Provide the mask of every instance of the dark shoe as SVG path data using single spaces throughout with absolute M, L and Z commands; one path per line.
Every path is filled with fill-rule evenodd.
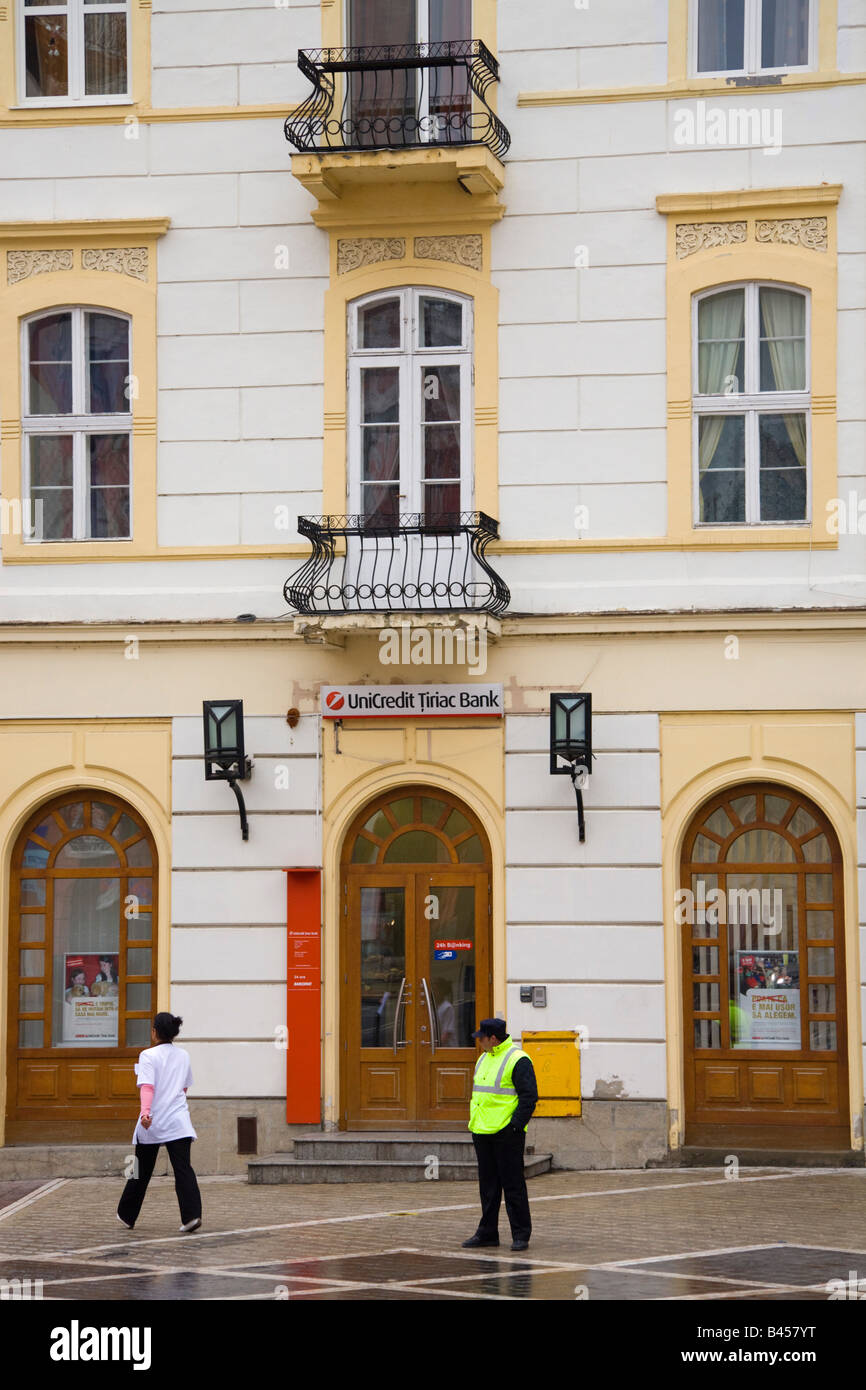
M 462 1248 L 495 1247 L 499 1247 L 499 1241 L 498 1237 L 494 1239 L 487 1239 L 476 1234 L 462 1243 Z
M 528 1249 L 529 1243 L 528 1239 L 514 1239 L 511 1245 L 511 1251 L 522 1251 Z
M 131 1231 L 133 1229 L 133 1225 L 127 1222 L 117 1213 L 117 1219 L 120 1223 L 122 1225 Z

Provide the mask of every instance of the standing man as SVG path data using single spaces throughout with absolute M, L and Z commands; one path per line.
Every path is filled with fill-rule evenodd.
M 482 1052 L 475 1069 L 469 1121 L 477 1157 L 482 1215 L 475 1235 L 462 1243 L 464 1248 L 499 1245 L 498 1221 L 503 1191 L 512 1234 L 512 1250 L 527 1250 L 531 1233 L 531 1220 L 524 1170 L 524 1152 L 527 1126 L 538 1100 L 537 1085 L 531 1058 L 513 1043 L 503 1019 L 483 1019 L 474 1035 Z

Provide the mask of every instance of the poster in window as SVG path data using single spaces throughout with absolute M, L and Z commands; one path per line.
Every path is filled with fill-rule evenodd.
M 733 1047 L 798 1050 L 801 1046 L 799 952 L 739 952 L 737 972 L 738 998 L 731 1004 L 731 1030 Z
M 118 1039 L 118 1006 L 119 1002 L 118 953 L 80 953 L 65 955 L 65 984 L 63 1018 L 63 1042 L 72 1042 L 90 1040 L 116 1043 Z

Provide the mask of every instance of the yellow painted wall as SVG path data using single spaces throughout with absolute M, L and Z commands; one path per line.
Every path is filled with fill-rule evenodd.
M 122 721 L 18 720 L 0 722 L 0 960 L 3 964 L 0 994 L 0 1047 L 4 1063 L 0 1070 L 0 1146 L 4 1140 L 7 1083 L 5 1062 L 9 1021 L 5 962 L 9 953 L 10 867 L 14 846 L 24 822 L 42 803 L 66 791 L 92 787 L 125 799 L 140 815 L 154 836 L 159 861 L 159 880 L 157 894 L 157 1010 L 168 1007 L 170 972 L 171 764 L 171 730 L 169 721 Z M 47 666 L 42 678 L 51 679 Z
M 852 1147 L 862 1149 L 863 1081 L 858 892 L 854 717 L 849 713 L 804 710 L 795 712 L 715 713 L 672 713 L 661 718 L 662 844 L 668 1087 L 671 1149 L 681 1147 L 685 1127 L 681 931 L 674 921 L 675 892 L 678 887 L 681 850 L 686 830 L 700 807 L 716 793 L 743 781 L 762 780 L 778 783 L 813 799 L 829 818 L 839 839 L 843 857 L 849 1078 Z

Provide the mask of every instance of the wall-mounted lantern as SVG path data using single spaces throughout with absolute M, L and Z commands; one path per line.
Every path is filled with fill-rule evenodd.
M 576 793 L 579 836 L 581 842 L 585 842 L 585 826 L 582 793 L 591 772 L 592 750 L 591 723 L 591 695 L 587 693 L 552 693 L 550 697 L 550 773 L 556 775 L 570 775 Z
M 249 830 L 243 796 L 237 782 L 249 779 L 252 768 L 251 758 L 245 756 L 244 747 L 243 704 L 241 700 L 203 701 L 205 780 L 224 780 L 228 782 L 238 800 L 243 840 L 249 840 Z

